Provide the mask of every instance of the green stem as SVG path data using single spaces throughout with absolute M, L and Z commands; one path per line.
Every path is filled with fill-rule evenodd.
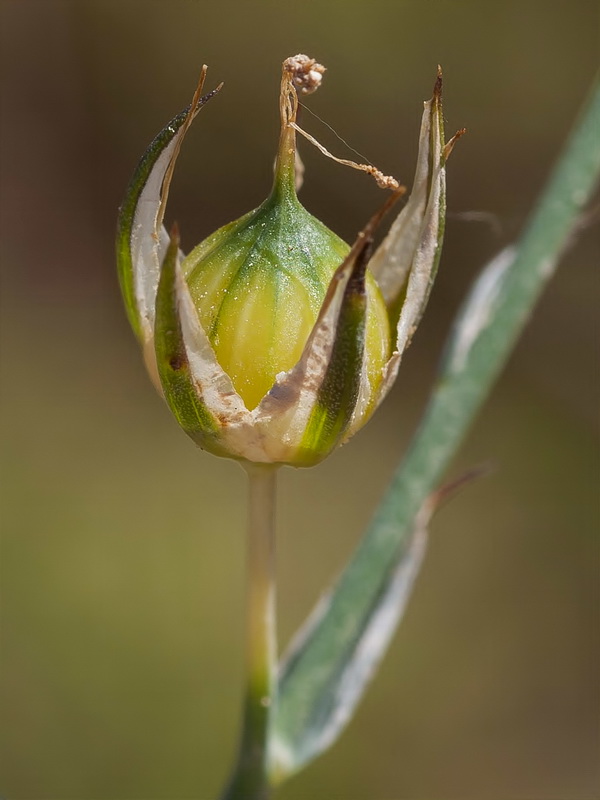
M 267 800 L 271 791 L 267 775 L 269 731 L 275 702 L 276 676 L 275 572 L 275 504 L 277 467 L 272 465 L 247 464 L 246 468 L 249 484 L 247 599 L 246 604 L 246 685 L 243 710 L 243 723 L 237 763 L 229 785 L 221 800 Z

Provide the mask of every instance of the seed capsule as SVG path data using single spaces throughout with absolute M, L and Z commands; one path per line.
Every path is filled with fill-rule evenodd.
M 394 382 L 400 358 L 422 314 L 439 259 L 445 204 L 445 161 L 455 140 L 444 145 L 441 109 L 441 75 L 423 115 L 417 170 L 412 195 L 369 263 L 371 238 L 384 213 L 400 192 L 397 182 L 371 167 L 343 161 L 373 174 L 381 186 L 394 189 L 394 196 L 370 221 L 351 248 L 303 207 L 296 195 L 296 135 L 297 91 L 315 91 L 325 69 L 304 55 L 284 61 L 280 97 L 281 131 L 272 192 L 261 206 L 215 232 L 183 258 L 176 230 L 167 235 L 162 222 L 172 171 L 184 136 L 195 115 L 218 90 L 201 97 L 206 67 L 190 108 L 174 119 L 155 139 L 137 168 L 120 212 L 117 247 L 120 280 L 130 320 L 141 343 L 150 373 L 182 427 L 200 446 L 216 454 L 251 461 L 305 466 L 317 463 L 364 424 Z
M 278 374 L 290 370 L 299 359 L 316 320 L 333 274 L 348 254 L 350 247 L 307 211 L 298 201 L 293 183 L 293 173 L 277 173 L 272 194 L 258 209 L 225 226 L 199 245 L 183 260 L 182 267 L 201 323 L 208 336 L 220 364 L 229 376 L 248 409 L 254 409 L 273 385 Z M 366 346 L 370 377 L 374 387 L 381 378 L 382 370 L 390 354 L 390 335 L 386 308 L 377 285 L 369 273 L 366 282 L 367 303 Z

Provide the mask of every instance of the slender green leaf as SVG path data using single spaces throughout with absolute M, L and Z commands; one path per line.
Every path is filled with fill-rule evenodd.
M 402 616 L 424 556 L 427 542 L 427 526 L 435 503 L 425 502 L 408 536 L 404 538 L 399 556 L 379 584 L 379 592 L 370 604 L 359 624 L 354 623 L 352 606 L 347 606 L 341 615 L 336 589 L 323 596 L 304 626 L 300 629 L 281 666 L 279 687 L 281 703 L 276 706 L 275 731 L 271 744 L 271 753 L 273 780 L 277 783 L 303 766 L 334 742 L 351 717 L 365 687 L 375 672 Z M 325 661 L 326 654 L 322 647 L 312 645 L 319 638 L 321 626 L 331 620 L 332 612 L 336 618 L 337 628 L 329 661 Z
M 345 705 L 353 706 L 367 683 L 360 678 L 360 664 L 349 663 L 364 658 L 363 642 L 368 641 L 369 628 L 403 558 L 408 554 L 416 514 L 439 481 L 510 352 L 577 225 L 580 213 L 595 188 L 600 172 L 600 86 L 597 82 L 593 94 L 561 157 L 519 243 L 495 258 L 477 281 L 457 319 L 434 392 L 409 451 L 399 467 L 359 547 L 291 657 L 283 662 L 272 746 L 274 782 L 278 782 L 307 763 L 335 739 L 349 715 Z M 339 692 L 339 681 L 353 669 L 359 680 L 344 693 Z M 333 725 L 336 715 L 343 720 L 332 735 L 324 737 L 322 732 Z

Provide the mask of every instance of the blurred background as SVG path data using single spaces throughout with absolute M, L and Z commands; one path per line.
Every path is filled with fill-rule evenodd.
M 0 795 L 13 800 L 213 800 L 234 756 L 241 696 L 244 565 L 244 475 L 236 465 L 199 452 L 179 429 L 148 382 L 119 297 L 113 254 L 116 212 L 135 164 L 156 132 L 190 100 L 202 62 L 209 64 L 208 88 L 224 79 L 226 88 L 202 113 L 188 137 L 176 174 L 166 221 L 178 220 L 186 249 L 265 199 L 278 132 L 277 99 L 280 61 L 302 51 L 327 64 L 326 79 L 309 107 L 386 173 L 411 182 L 422 102 L 430 96 L 438 61 L 444 68 L 447 129 L 469 128 L 448 164 L 449 212 L 444 256 L 427 315 L 403 364 L 395 391 L 365 430 L 323 465 L 308 471 L 283 470 L 279 514 L 280 641 L 284 644 L 353 549 L 421 415 L 448 327 L 473 278 L 495 252 L 518 235 L 589 89 L 598 64 L 598 3 L 584 0 L 477 2 L 351 0 L 316 3 L 95 0 L 4 0 L 2 7 L 2 358 L 3 494 L 1 658 L 2 763 Z M 498 800 L 588 800 L 599 797 L 599 606 L 597 373 L 592 369 L 597 351 L 598 231 L 588 227 L 568 253 L 448 475 L 490 459 L 497 470 L 456 497 L 434 520 L 429 555 L 393 647 L 352 724 L 335 748 L 281 790 L 280 800 Z M 349 242 L 383 197 L 373 182 L 300 144 L 307 169 L 302 201 Z M 319 120 L 305 113 L 302 124 L 338 155 L 353 157 Z

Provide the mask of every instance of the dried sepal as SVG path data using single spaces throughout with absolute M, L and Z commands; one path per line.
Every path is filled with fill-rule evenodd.
M 368 260 L 373 232 L 389 205 L 405 191 L 396 180 L 371 167 L 335 157 L 297 126 L 298 90 L 318 88 L 324 69 L 309 57 L 297 56 L 283 63 L 280 99 L 281 132 L 272 193 L 260 207 L 215 232 L 183 259 L 176 230 L 170 242 L 162 223 L 173 170 L 185 135 L 198 111 L 219 89 L 201 97 L 206 67 L 203 71 L 191 105 L 160 132 L 144 156 L 131 183 L 120 213 L 117 250 L 121 283 L 131 323 L 142 346 L 148 370 L 183 428 L 198 444 L 211 452 L 242 460 L 307 466 L 318 462 L 367 422 L 396 377 L 399 361 L 425 308 L 439 259 L 445 207 L 444 165 L 456 138 L 444 145 L 440 72 L 431 101 L 426 103 L 421 127 L 418 162 L 412 195 L 372 260 Z M 366 226 L 351 249 L 301 206 L 294 187 L 303 172 L 296 151 L 296 132 L 304 134 L 328 157 L 372 174 L 381 186 L 393 189 L 393 196 Z M 396 334 L 395 348 L 390 344 L 390 325 Z
M 229 377 L 220 364 L 200 322 L 179 262 L 177 234 L 174 230 L 173 238 L 162 267 L 156 306 L 155 344 L 159 373 L 166 400 L 182 428 L 199 446 L 216 454 L 257 462 L 267 462 L 271 460 L 255 427 L 253 413 L 248 410 Z
M 220 87 L 201 97 L 206 71 L 204 66 L 194 98 L 190 106 L 173 118 L 155 138 L 140 161 L 131 180 L 119 211 L 116 246 L 119 279 L 129 321 L 141 345 L 152 341 L 153 333 L 155 301 L 161 266 L 169 243 L 169 237 L 162 224 L 168 184 L 165 178 L 171 168 L 188 126 L 200 109 L 219 91 Z
M 157 367 L 166 400 L 181 427 L 200 447 L 219 452 L 220 427 L 218 419 L 209 409 L 202 395 L 198 390 L 184 336 L 185 311 L 183 315 L 179 281 L 179 238 L 178 229 L 174 226 L 162 266 L 156 301 L 156 320 L 154 332 L 154 340 Z
M 408 346 L 424 312 L 436 274 L 443 240 L 446 203 L 445 176 L 445 164 L 455 142 L 464 131 L 460 131 L 445 145 L 442 106 L 442 74 L 440 67 L 431 100 L 425 102 L 420 132 L 417 165 L 411 194 L 405 206 L 392 225 L 388 234 L 370 261 L 369 266 L 379 285 L 393 322 L 397 320 L 395 351 L 386 367 L 378 401 L 386 395 L 396 378 L 402 354 Z M 354 432 L 351 425 L 350 435 Z
M 437 153 L 432 148 L 435 129 L 440 133 L 443 141 L 443 124 L 441 104 L 442 76 L 438 67 L 438 75 L 435 85 L 432 99 L 424 103 L 419 139 L 417 162 L 413 184 L 408 201 L 390 228 L 389 232 L 371 259 L 370 268 L 380 287 L 388 308 L 392 308 L 405 286 L 416 250 L 422 237 L 422 231 L 428 199 L 431 190 L 436 188 L 433 184 L 436 168 L 441 162 L 441 149 L 437 147 Z
M 367 309 L 365 287 L 365 276 L 369 249 L 374 232 L 383 216 L 398 197 L 396 192 L 378 211 L 359 235 L 345 260 L 336 271 L 330 283 L 318 317 L 303 351 L 302 357 L 292 370 L 279 376 L 275 384 L 256 409 L 257 426 L 268 431 L 269 446 L 280 452 L 269 451 L 276 459 L 306 466 L 322 460 L 343 438 L 359 404 L 365 371 L 364 327 Z

